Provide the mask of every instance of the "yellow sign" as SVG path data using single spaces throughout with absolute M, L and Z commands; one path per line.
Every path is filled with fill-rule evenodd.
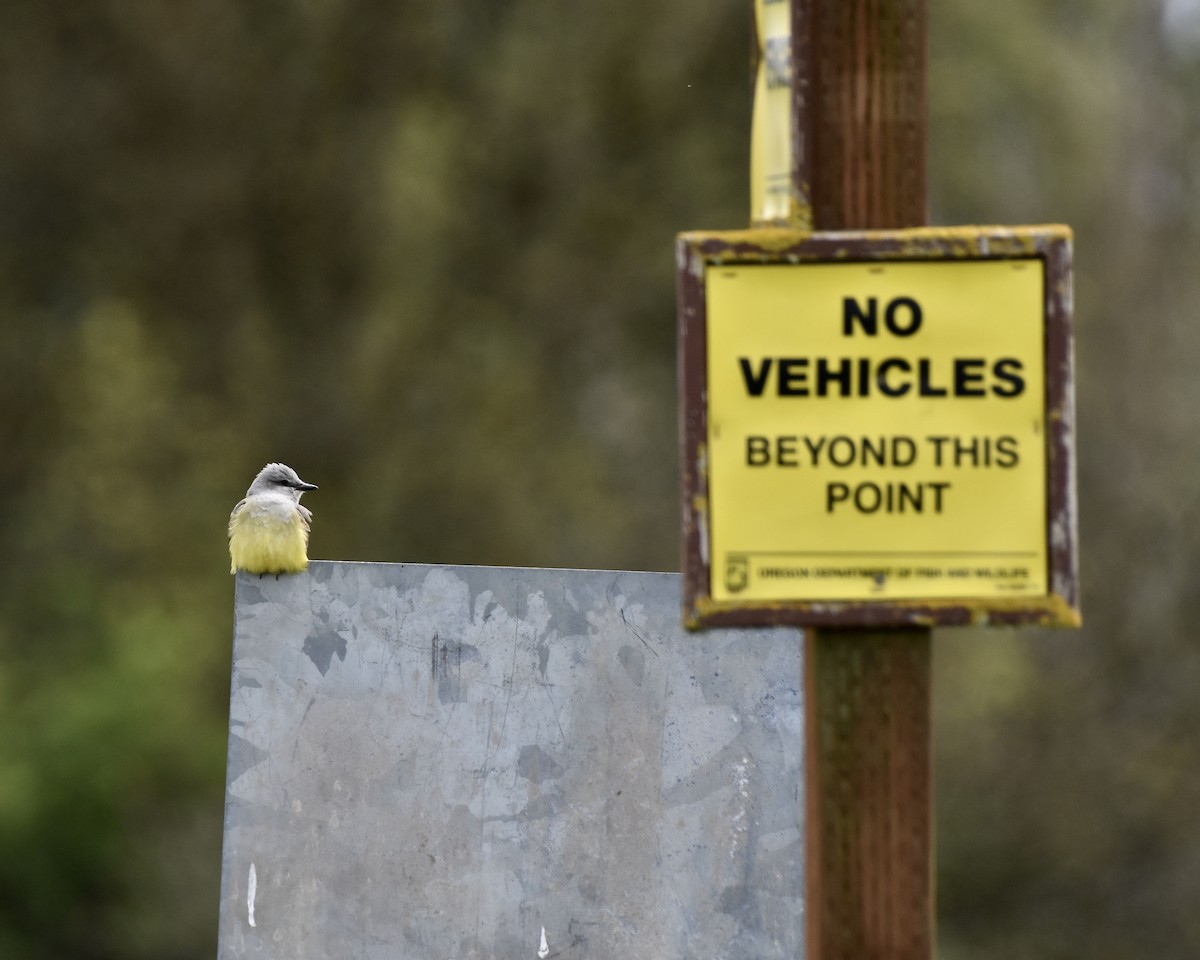
M 708 474 L 711 598 L 716 601 L 882 600 L 1043 596 L 1048 593 L 1045 269 L 1042 258 L 1021 259 L 706 264 L 704 282 L 707 307 Z

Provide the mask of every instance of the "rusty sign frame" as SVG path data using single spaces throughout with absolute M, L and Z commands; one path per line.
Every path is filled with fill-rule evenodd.
M 784 228 L 681 233 L 676 246 L 683 538 L 684 623 L 689 627 L 787 625 L 851 627 L 1036 624 L 1046 626 L 1080 626 L 1081 617 L 1079 598 L 1072 309 L 1072 235 L 1068 226 L 923 228 L 878 231 L 807 232 Z M 1045 355 L 1047 446 L 1047 521 L 1048 593 L 1042 596 L 867 600 L 717 601 L 711 595 L 711 559 L 709 552 L 707 329 L 706 270 L 712 265 L 997 259 L 1041 259 L 1044 265 Z

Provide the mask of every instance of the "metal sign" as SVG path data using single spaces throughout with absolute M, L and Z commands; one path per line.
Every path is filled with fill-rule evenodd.
M 782 230 L 682 235 L 678 244 L 684 422 L 686 618 L 690 625 L 776 622 L 857 625 L 1004 622 L 1078 623 L 1072 439 L 1073 423 L 1070 318 L 1070 231 L 1062 226 L 810 234 Z
M 788 960 L 804 955 L 806 812 L 796 793 L 804 777 L 804 643 L 795 629 L 713 631 L 698 645 L 679 628 L 677 574 L 315 561 L 305 573 L 277 578 L 238 574 L 236 592 L 218 960 L 507 957 L 606 960 L 629 957 Z

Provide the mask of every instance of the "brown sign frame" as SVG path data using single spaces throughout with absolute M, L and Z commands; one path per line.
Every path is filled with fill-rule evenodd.
M 1078 567 L 1073 336 L 1072 234 L 1067 226 L 923 228 L 881 231 L 805 232 L 787 228 L 683 233 L 677 237 L 677 293 L 683 536 L 684 623 L 687 627 L 779 625 L 863 627 L 1036 624 L 1046 626 L 1080 626 Z M 713 600 L 709 551 L 707 336 L 706 270 L 712 265 L 832 262 L 1023 259 L 1040 258 L 1044 264 L 1047 457 L 1047 545 L 1049 594 L 1043 596 L 897 600 L 763 601 Z

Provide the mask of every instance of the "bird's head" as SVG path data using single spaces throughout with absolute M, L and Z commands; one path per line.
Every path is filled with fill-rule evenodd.
M 317 485 L 303 481 L 291 467 L 281 463 L 269 463 L 258 473 L 247 492 L 247 496 L 265 493 L 288 494 L 298 502 L 303 492 L 318 489 Z

